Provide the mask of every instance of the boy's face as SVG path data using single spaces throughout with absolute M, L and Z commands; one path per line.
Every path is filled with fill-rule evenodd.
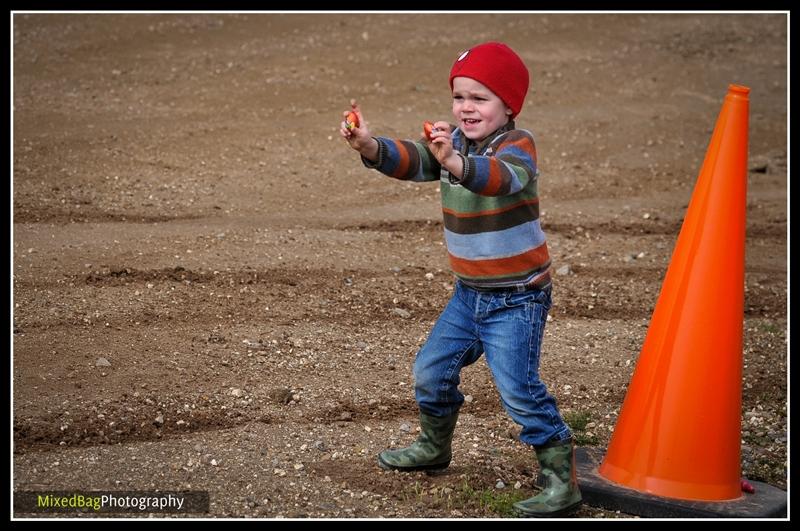
M 453 82 L 453 113 L 459 127 L 467 138 L 476 141 L 481 141 L 494 131 L 508 122 L 512 112 L 501 99 L 483 84 L 471 78 L 463 77 L 454 77 Z

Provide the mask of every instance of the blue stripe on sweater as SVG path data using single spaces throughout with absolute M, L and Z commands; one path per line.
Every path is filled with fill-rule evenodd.
M 536 163 L 532 158 L 529 152 L 526 151 L 519 146 L 514 144 L 506 144 L 498 154 L 502 160 L 508 157 L 512 157 L 519 160 L 518 165 L 523 165 L 532 168 L 535 174 Z
M 521 180 L 518 171 L 514 169 L 520 166 L 513 166 L 509 163 L 498 159 L 504 171 L 508 172 L 510 176 L 510 182 L 509 186 L 508 195 L 513 194 L 518 192 L 523 189 L 523 184 Z
M 394 173 L 399 165 L 400 157 L 397 145 L 394 140 L 386 138 L 384 143 L 387 148 L 386 160 L 383 163 L 382 171 L 390 174 Z
M 445 235 L 448 251 L 453 255 L 459 258 L 471 260 L 505 258 L 518 255 L 540 246 L 545 240 L 545 236 L 541 228 L 539 219 L 499 231 L 474 234 L 458 234 L 445 229 Z
M 472 176 L 472 181 L 469 186 L 470 190 L 478 192 L 485 189 L 488 183 L 490 172 L 489 158 L 484 156 L 471 156 L 470 159 L 475 162 L 474 173 Z

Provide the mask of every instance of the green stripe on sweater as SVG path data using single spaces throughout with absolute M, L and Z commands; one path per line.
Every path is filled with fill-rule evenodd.
M 482 196 L 474 193 L 459 185 L 451 185 L 447 180 L 442 180 L 441 187 L 442 202 L 443 208 L 462 213 L 479 213 L 483 211 L 507 207 L 524 200 L 537 198 L 537 181 L 532 181 L 518 193 L 507 196 Z

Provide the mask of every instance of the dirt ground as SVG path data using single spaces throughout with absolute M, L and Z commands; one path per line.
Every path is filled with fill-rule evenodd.
M 413 358 L 454 288 L 443 241 L 438 185 L 401 183 L 364 168 L 337 133 L 342 111 L 357 97 L 375 134 L 418 139 L 423 120 L 451 119 L 447 75 L 457 54 L 481 40 L 504 40 L 519 52 L 531 70 L 532 85 L 517 124 L 535 134 L 539 156 L 543 223 L 556 269 L 553 307 L 544 342 L 541 373 L 583 446 L 608 445 L 721 104 L 731 82 L 751 87 L 747 220 L 742 433 L 742 474 L 786 489 L 787 479 L 787 16 L 782 14 L 14 14 L 13 19 L 13 489 L 18 490 L 207 490 L 214 517 L 357 518 L 508 518 L 510 502 L 533 494 L 537 467 L 532 451 L 516 439 L 518 428 L 503 411 L 483 360 L 462 372 L 462 389 L 467 398 L 454 439 L 454 463 L 443 475 L 389 473 L 377 469 L 375 455 L 387 446 L 412 442 L 417 424 L 411 369 Z M 611 518 L 628 516 L 584 505 L 577 518 Z

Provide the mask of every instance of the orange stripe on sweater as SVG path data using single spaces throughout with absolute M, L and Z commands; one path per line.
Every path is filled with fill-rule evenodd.
M 495 159 L 493 158 L 489 160 L 489 176 L 487 184 L 482 191 L 482 195 L 487 195 L 491 196 L 496 194 L 502 183 L 501 170 L 500 163 Z
M 525 152 L 529 153 L 534 161 L 538 160 L 535 145 L 527 138 L 520 138 L 516 140 L 511 142 L 505 142 L 498 146 L 498 151 L 502 150 L 504 146 L 509 145 L 513 145 L 518 147 Z
M 468 260 L 449 255 L 451 266 L 455 273 L 471 277 L 489 277 L 518 274 L 534 269 L 549 260 L 549 254 L 545 243 L 538 247 L 520 255 L 506 258 L 481 260 Z
M 400 159 L 398 166 L 392 174 L 392 176 L 396 178 L 400 178 L 405 176 L 408 170 L 410 161 L 410 157 L 407 149 L 402 143 L 396 142 L 396 145 Z

